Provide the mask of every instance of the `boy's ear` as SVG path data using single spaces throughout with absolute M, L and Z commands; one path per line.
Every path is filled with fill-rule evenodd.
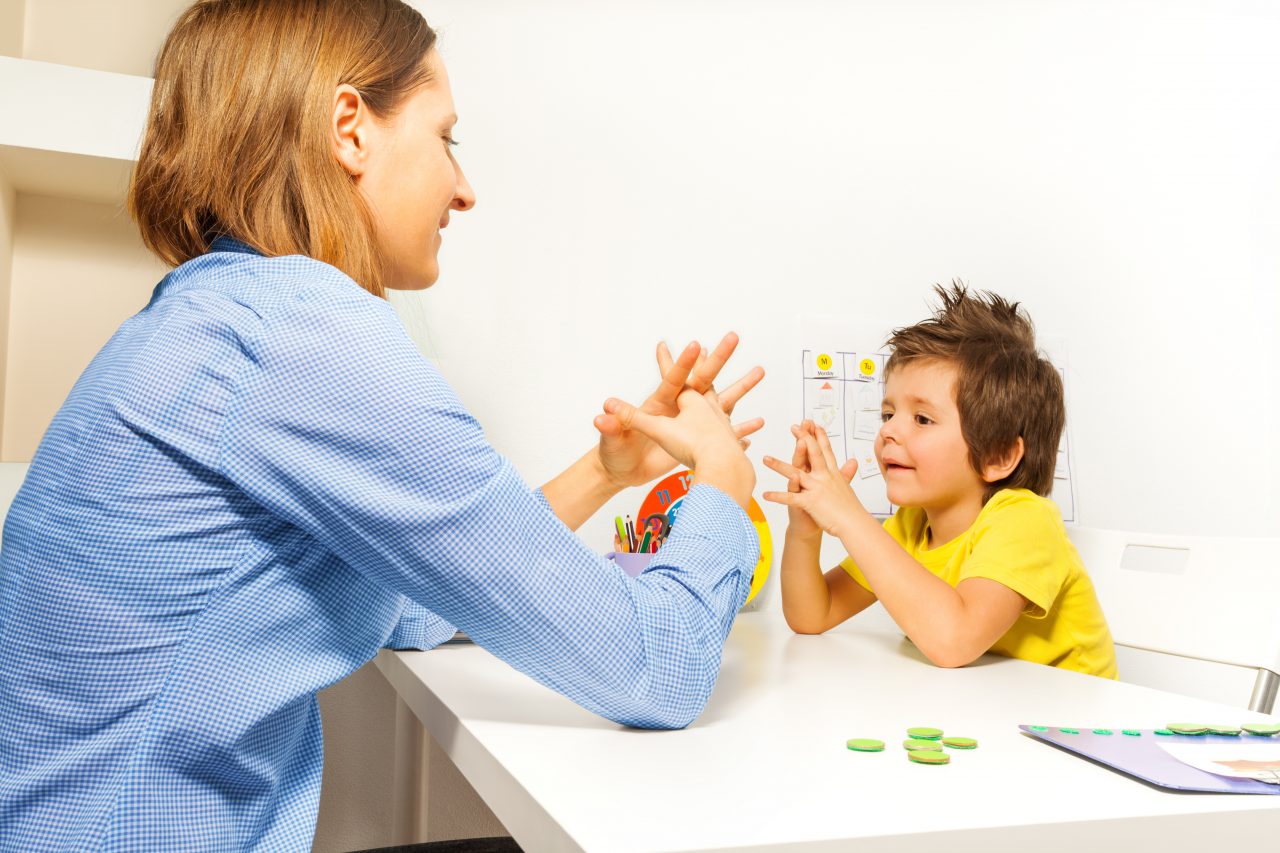
M 1011 475 L 1023 458 L 1025 448 L 1023 438 L 1019 436 L 1006 452 L 993 458 L 985 464 L 982 473 L 982 479 L 988 483 L 994 483 L 1002 480 Z

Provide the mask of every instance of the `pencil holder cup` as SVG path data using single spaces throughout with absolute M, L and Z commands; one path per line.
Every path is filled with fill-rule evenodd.
M 644 571 L 654 555 L 650 553 L 637 553 L 609 552 L 604 555 L 619 565 L 628 576 L 635 577 Z

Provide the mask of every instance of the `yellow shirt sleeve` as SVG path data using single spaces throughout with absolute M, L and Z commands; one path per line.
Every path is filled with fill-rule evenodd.
M 998 493 L 972 529 L 971 552 L 961 565 L 957 584 L 970 577 L 981 577 L 995 581 L 1022 595 L 1030 604 L 1024 612 L 1032 618 L 1042 618 L 1051 610 L 1056 599 L 1070 579 L 1073 564 L 1067 550 L 1068 542 L 1050 504 L 1027 492 L 1010 491 Z

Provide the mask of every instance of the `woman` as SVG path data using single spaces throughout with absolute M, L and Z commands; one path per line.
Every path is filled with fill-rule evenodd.
M 0 850 L 304 850 L 310 847 L 320 786 L 321 740 L 315 692 L 356 670 L 383 646 L 431 647 L 459 627 L 496 655 L 597 713 L 633 726 L 683 727 L 699 713 L 716 678 L 723 639 L 747 593 L 758 546 L 744 511 L 755 477 L 740 445 L 761 422 L 731 426 L 726 413 L 763 375 L 758 367 L 717 398 L 710 385 L 737 341 L 731 335 L 706 359 L 693 344 L 674 360 L 660 347 L 661 385 L 640 408 L 612 399 L 597 420 L 600 444 L 536 492 L 494 450 L 437 372 L 416 351 L 382 295 L 385 288 L 423 288 L 435 282 L 441 230 L 475 198 L 450 150 L 454 111 L 447 74 L 425 20 L 397 0 L 203 0 L 181 16 L 158 58 L 152 110 L 129 201 L 147 246 L 177 267 L 89 365 L 47 432 L 5 525 L 0 631 Z M 634 581 L 585 547 L 571 532 L 622 487 L 645 483 L 678 462 L 698 468 L 698 481 L 653 569 Z

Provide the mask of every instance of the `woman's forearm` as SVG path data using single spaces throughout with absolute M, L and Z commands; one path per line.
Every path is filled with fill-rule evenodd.
M 608 501 L 620 491 L 620 487 L 610 482 L 599 462 L 599 455 L 594 447 L 572 464 L 563 472 L 542 486 L 542 493 L 555 514 L 570 530 L 576 530 Z

